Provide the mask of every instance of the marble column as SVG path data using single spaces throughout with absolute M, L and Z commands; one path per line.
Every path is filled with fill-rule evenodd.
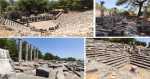
M 144 7 L 143 18 L 148 18 L 147 15 L 147 6 L 142 6 Z
M 116 9 L 118 8 L 114 7 L 113 11 L 114 9 L 114 15 L 116 18 Z
M 37 50 L 37 56 L 36 54 L 37 61 L 38 59 L 38 46 L 37 48 L 36 52 Z
M 112 12 L 110 10 L 109 12 L 109 16 L 112 16 Z
M 34 57 L 33 55 L 34 59 L 35 62 L 35 57 L 36 59 L 35 54 L 36 53 L 35 48 L 37 46 L 34 46 Z
M 126 50 L 125 47 L 127 45 L 124 45 L 124 50 Z
M 140 55 L 140 48 L 138 48 L 138 52 Z
M 18 62 L 20 63 L 22 59 L 22 39 L 20 38 L 18 38 L 19 43 L 18 48 Z
M 28 59 L 28 43 L 29 42 L 25 41 L 25 61 L 29 60 Z
M 104 4 L 105 2 L 104 1 L 100 1 L 101 5 L 101 18 L 105 17 L 104 16 Z
M 130 48 L 128 48 L 128 52 L 130 52 Z
M 32 61 L 32 44 L 30 44 L 30 61 Z

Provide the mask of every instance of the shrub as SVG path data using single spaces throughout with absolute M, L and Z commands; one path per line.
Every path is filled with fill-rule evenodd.
M 17 7 L 18 6 L 7 6 L 5 9 L 5 13 L 3 13 L 3 17 L 6 18 L 7 17 L 9 19 L 17 19 L 19 17 L 20 13 Z

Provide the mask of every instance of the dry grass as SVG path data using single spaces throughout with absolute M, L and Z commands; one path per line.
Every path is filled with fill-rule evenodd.
M 97 69 L 102 73 L 103 73 L 103 70 L 100 68 Z
M 87 66 L 91 66 L 93 64 L 89 63 L 87 64 L 85 65 Z
M 86 74 L 86 79 L 98 79 L 99 78 L 99 74 L 96 73 L 98 72 L 94 72 Z
M 66 77 L 68 75 L 64 73 L 64 77 Z

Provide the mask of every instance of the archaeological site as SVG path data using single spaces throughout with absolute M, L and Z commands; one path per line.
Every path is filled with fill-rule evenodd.
M 110 2 L 105 2 L 105 0 L 103 1 L 95 0 L 97 1 L 96 5 L 96 9 L 95 14 L 96 22 L 95 29 L 96 27 L 95 33 L 96 37 L 107 37 L 111 36 L 116 37 L 136 37 L 143 36 L 145 37 L 150 36 L 150 17 L 149 19 L 150 14 L 149 5 L 149 1 L 147 0 L 114 0 Z M 112 6 L 111 8 L 107 8 L 110 4 L 114 5 L 114 7 Z M 124 5 L 128 5 L 124 7 L 122 7 Z M 114 3 L 114 4 L 112 3 L 113 1 Z M 104 5 L 107 4 L 107 6 Z M 130 9 L 129 7 L 130 5 Z M 121 6 L 122 8 L 120 8 Z
M 13 42 L 14 39 L 12 39 L 7 40 L 4 38 L 0 38 L 0 74 L 0 79 L 84 79 L 84 62 L 72 61 L 69 60 L 69 58 L 64 60 L 62 60 L 57 56 L 58 55 L 54 56 L 49 53 L 46 53 L 43 58 L 45 59 L 41 59 L 41 52 L 38 47 L 31 45 L 33 44 L 27 45 L 30 43 L 26 41 L 22 42 L 22 38 L 17 38 L 18 44 L 17 48 L 11 49 L 10 50 L 2 49 L 3 48 L 7 47 L 7 49 L 12 48 L 13 48 L 15 44 L 13 44 L 14 40 Z M 1 45 L 4 45 L 4 43 L 2 43 L 2 40 L 9 41 L 11 40 L 12 41 L 12 45 L 12 47 L 8 47 L 8 45 L 2 46 Z M 49 59 L 47 58 L 52 59 L 52 56 L 54 60 L 47 60 Z M 14 50 L 17 49 L 19 50 Z M 17 51 L 19 52 L 14 52 Z M 45 55 L 48 54 L 47 56 Z M 26 46 L 23 46 L 24 45 Z M 18 57 L 15 57 L 16 56 Z
M 86 79 L 149 79 L 150 77 L 150 71 L 149 73 L 150 67 L 150 47 L 149 49 L 150 42 L 148 46 L 149 47 L 143 47 L 146 46 L 146 42 L 145 45 L 143 42 L 139 41 L 135 41 L 135 43 L 131 42 L 134 41 L 136 39 L 132 38 L 114 38 L 108 39 L 110 38 L 87 38 L 86 41 L 86 60 L 85 58 L 86 66 Z M 128 43 L 129 40 L 132 45 L 126 43 Z M 138 46 L 138 45 L 142 45 L 143 46 Z M 149 38 L 146 39 L 149 40 Z M 141 39 L 143 40 L 142 37 Z M 131 39 L 132 41 L 130 41 Z M 126 39 L 126 42 L 125 41 Z M 140 43 L 142 44 L 139 44 Z
M 55 1 L 43 0 L 2 0 L 0 2 L 0 37 L 93 37 L 93 30 L 94 26 L 93 19 L 94 14 L 93 13 L 93 0 L 89 1 L 83 0 L 71 0 L 73 1 L 65 0 L 57 0 Z

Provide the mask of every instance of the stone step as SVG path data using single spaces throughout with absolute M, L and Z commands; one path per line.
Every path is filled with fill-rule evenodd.
M 138 55 L 132 55 L 133 57 L 137 57 L 147 59 L 149 59 L 150 61 L 149 57 Z
M 148 57 L 138 56 L 132 56 L 132 57 L 140 59 L 144 59 L 145 60 L 150 61 L 150 59 L 146 58 Z
M 104 55 L 108 54 L 106 55 L 111 55 L 109 53 L 105 53 L 100 52 L 98 53 L 86 53 L 86 55 L 100 55 L 98 54 L 102 55 L 105 54 Z
M 144 62 L 150 64 L 150 61 L 146 60 L 144 60 L 137 58 L 131 58 L 129 59 L 134 60 Z
M 122 57 L 122 56 L 118 57 L 114 57 L 110 59 L 107 60 L 107 59 L 103 61 L 100 62 L 104 63 L 109 62 L 115 60 L 125 58 L 125 56 Z
M 135 60 L 131 60 L 131 63 L 136 63 L 141 65 L 141 66 L 149 68 L 150 66 L 150 64 L 144 63 L 145 62 L 140 62 Z
M 113 61 L 107 63 L 105 63 L 109 65 L 114 64 L 118 62 L 120 62 L 126 60 L 127 60 L 127 58 L 124 58 L 120 59 Z
M 138 66 L 138 67 L 150 70 L 150 67 L 148 67 L 144 65 L 132 62 L 129 64 L 132 64 Z
M 110 54 L 109 56 L 101 56 L 100 60 L 99 61 L 110 59 L 118 57 L 125 57 L 120 55 L 117 56 L 113 56 L 113 58 Z
M 128 64 L 128 62 L 124 62 L 126 63 L 123 63 L 115 67 L 118 68 L 118 69 L 122 67 L 123 67 Z
M 127 62 L 127 60 L 123 60 L 123 61 L 118 62 L 112 65 L 114 68 L 114 66 L 118 66 L 119 65 Z

